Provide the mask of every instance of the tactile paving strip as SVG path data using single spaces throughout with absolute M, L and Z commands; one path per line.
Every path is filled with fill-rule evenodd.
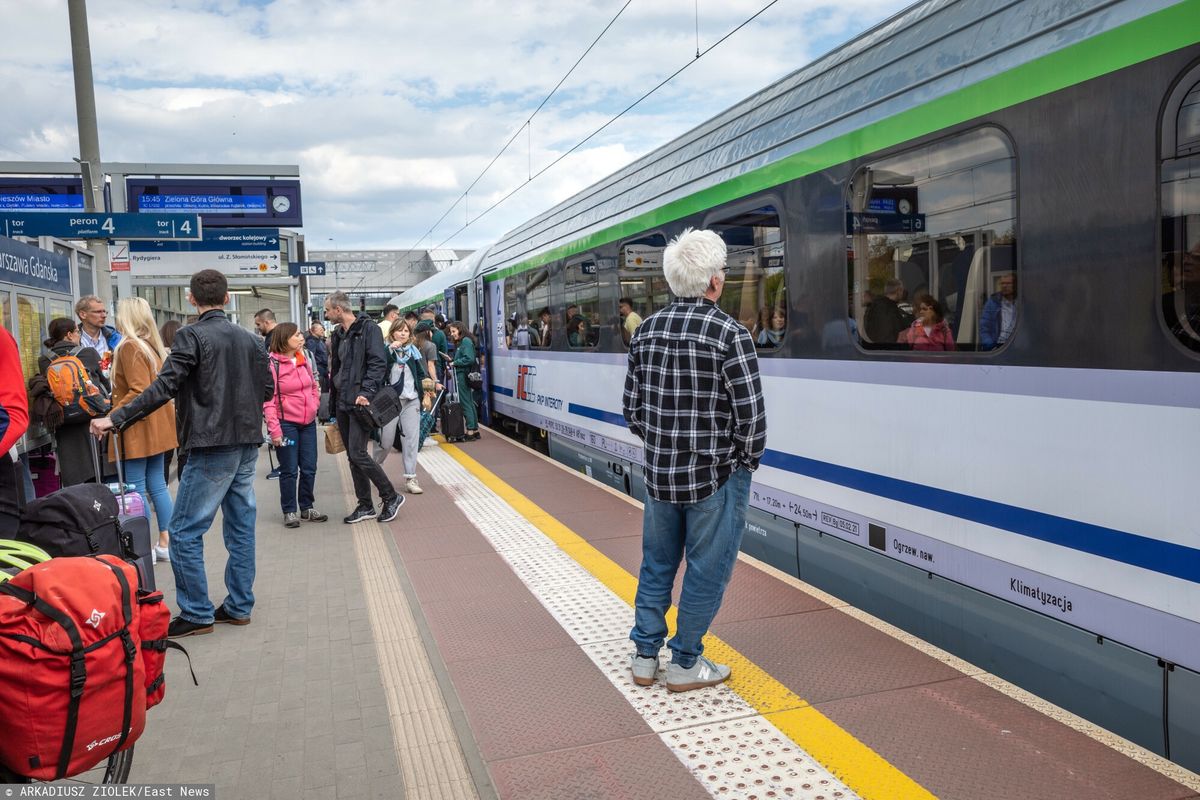
M 798 800 L 846 800 L 857 796 L 793 743 L 772 724 L 759 715 L 750 718 L 707 724 L 662 734 L 661 739 L 679 755 L 683 763 L 714 797 L 743 798 L 747 800 L 774 800 L 778 798 L 794 798 Z
M 512 507 L 488 489 L 448 454 L 438 450 L 422 455 L 422 464 L 513 568 L 522 581 L 622 695 L 713 797 L 764 800 L 771 798 L 797 798 L 801 800 L 840 800 L 858 797 L 828 773 L 727 685 L 679 694 L 668 692 L 662 680 L 665 664 L 660 668 L 659 681 L 649 687 L 636 686 L 630 678 L 628 632 L 632 625 L 634 611 Z
M 628 636 L 633 624 L 633 610 L 602 584 L 593 580 L 586 583 L 570 586 L 561 585 L 553 588 L 540 588 L 535 591 L 542 603 L 577 643 L 584 644 L 608 641 L 614 641 L 627 651 L 629 647 Z
M 631 644 L 625 639 L 584 644 L 582 648 L 655 732 L 664 732 L 718 721 L 749 717 L 758 713 L 726 685 L 684 693 L 671 693 L 664 686 L 666 659 L 661 656 L 657 682 L 649 687 L 641 687 L 632 682 L 630 671 Z

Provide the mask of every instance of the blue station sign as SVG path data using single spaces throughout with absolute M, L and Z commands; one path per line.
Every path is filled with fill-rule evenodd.
M 72 293 L 70 261 L 67 256 L 0 236 L 0 282 L 56 292 L 67 295 Z
M 200 217 L 195 214 L 155 214 L 47 211 L 43 212 L 0 212 L 0 234 L 7 236 L 50 236 L 66 239 L 175 240 L 200 240 L 202 236 Z
M 245 228 L 241 229 L 208 229 L 200 241 L 172 241 L 168 240 L 131 242 L 130 252 L 200 252 L 279 251 L 279 230 L 270 228 Z
M 289 262 L 288 266 L 289 270 L 289 275 L 293 277 L 310 276 L 322 276 L 326 275 L 326 262 L 322 261 L 307 261 L 305 262 Z

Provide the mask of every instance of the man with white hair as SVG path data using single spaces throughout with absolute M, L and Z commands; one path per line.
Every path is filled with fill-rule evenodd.
M 635 684 L 652 685 L 658 670 L 658 655 L 668 631 L 665 616 L 671 604 L 672 584 L 684 554 L 688 562 L 679 603 L 677 633 L 667 644 L 673 655 L 666 671 L 666 688 L 676 693 L 714 685 L 729 678 L 730 668 L 704 658 L 702 640 L 720 605 L 738 553 L 748 504 L 751 477 L 765 449 L 766 418 L 754 342 L 745 328 L 716 305 L 725 283 L 726 245 L 713 231 L 687 229 L 667 246 L 663 255 L 665 276 L 675 300 L 643 321 L 630 340 L 622 411 L 630 429 L 644 441 L 644 465 L 647 494 L 643 523 L 643 555 L 635 604 L 635 624 L 629 636 L 637 648 L 630 661 Z

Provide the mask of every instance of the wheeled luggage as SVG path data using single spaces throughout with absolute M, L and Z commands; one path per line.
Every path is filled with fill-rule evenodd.
M 137 566 L 140 588 L 149 592 L 154 591 L 156 587 L 155 576 L 153 568 L 153 538 L 151 533 L 149 516 L 143 500 L 138 493 L 129 494 L 125 492 L 125 480 L 120 442 L 121 434 L 114 429 L 113 438 L 118 479 L 120 508 L 118 519 L 124 537 L 125 557 Z
M 440 429 L 447 442 L 458 442 L 466 439 L 465 419 L 452 369 L 447 371 L 446 384 L 440 417 Z

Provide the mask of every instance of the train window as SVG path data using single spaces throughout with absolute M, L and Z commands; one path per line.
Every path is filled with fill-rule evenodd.
M 594 258 L 567 264 L 564 274 L 565 278 L 565 300 L 566 306 L 564 316 L 566 327 L 568 346 L 572 349 L 581 349 L 593 347 L 598 343 L 600 319 L 598 267 Z
M 727 269 L 724 288 L 719 301 L 720 307 L 747 327 L 759 349 L 768 350 L 780 347 L 786 334 L 788 309 L 784 265 L 784 243 L 782 238 L 779 213 L 774 206 L 767 205 L 708 223 L 708 227 L 723 237 L 727 247 Z
M 862 347 L 875 350 L 988 351 L 1001 347 L 1014 336 L 1017 321 L 1016 228 L 1016 161 L 1008 137 L 996 128 L 982 128 L 869 163 L 856 171 L 848 188 L 846 231 L 850 286 L 848 315 Z
M 1163 120 L 1164 144 L 1161 177 L 1162 234 L 1162 310 L 1168 329 L 1187 348 L 1200 353 L 1200 81 L 1191 80 L 1177 88 L 1166 110 L 1167 118 Z
M 524 289 L 525 277 L 522 273 L 507 276 L 504 280 L 504 325 L 503 340 L 505 349 L 512 349 L 513 321 L 517 319 L 523 311 L 524 305 Z
M 525 313 L 528 318 L 527 323 L 530 335 L 528 339 L 531 347 L 549 348 L 551 341 L 550 306 L 550 266 L 544 266 L 528 273 L 525 296 Z M 522 335 L 521 340 L 525 341 L 526 336 Z
M 618 274 L 620 323 L 619 333 L 626 348 L 637 325 L 653 312 L 669 304 L 671 297 L 662 268 L 662 253 L 666 244 L 663 234 L 652 234 L 624 244 L 618 251 Z

